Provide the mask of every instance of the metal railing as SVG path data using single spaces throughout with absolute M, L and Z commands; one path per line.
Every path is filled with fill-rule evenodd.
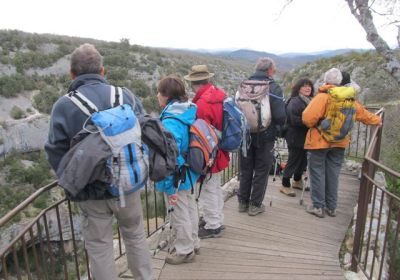
M 23 279 L 44 279 L 48 280 L 65 279 L 91 279 L 89 269 L 88 257 L 84 248 L 84 244 L 81 232 L 81 226 L 77 207 L 63 195 L 63 191 L 58 186 L 56 181 L 39 189 L 0 219 L 0 280 Z M 165 224 L 165 204 L 163 195 L 155 190 L 153 182 L 149 182 L 142 192 L 142 203 L 147 237 L 151 236 Z M 21 215 L 25 215 L 36 200 L 52 192 L 51 197 L 59 197 L 49 206 L 30 218 L 23 218 L 19 221 L 15 222 Z M 237 154 L 232 154 L 230 165 L 223 173 L 221 183 L 224 184 L 238 173 L 238 159 Z M 118 226 L 114 223 L 115 261 L 126 255 Z
M 386 182 L 399 184 L 400 174 L 385 166 L 379 162 L 380 151 L 382 135 L 382 127 L 371 127 L 370 139 L 362 166 L 362 170 L 355 228 L 354 241 L 352 257 L 352 270 L 356 271 L 360 268 L 368 279 L 389 279 L 394 280 L 400 279 L 400 245 L 399 241 L 400 221 L 400 198 L 386 190 Z M 384 119 L 383 109 L 377 112 Z

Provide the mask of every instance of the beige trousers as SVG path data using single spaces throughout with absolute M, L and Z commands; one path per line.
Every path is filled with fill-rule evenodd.
M 223 211 L 224 203 L 223 194 L 221 186 L 221 176 L 222 172 L 212 174 L 211 178 L 208 180 L 209 174 L 207 174 L 206 179 L 202 187 L 199 199 L 199 205 L 204 219 L 207 224 L 203 227 L 206 229 L 216 229 L 223 225 L 224 221 L 224 215 Z
M 140 196 L 140 191 L 125 196 L 126 203 L 126 207 L 121 208 L 119 199 L 99 200 L 90 200 L 77 203 L 81 211 L 82 223 L 82 230 L 89 259 L 91 273 L 94 280 L 114 280 L 118 279 L 114 258 L 114 252 L 112 226 L 113 216 L 117 219 L 125 246 L 129 269 L 131 270 L 135 280 L 145 280 L 154 279 L 153 274 L 150 253 L 146 240 L 144 230 L 142 210 Z
M 178 200 L 177 204 L 173 206 L 169 205 L 167 207 L 174 209 L 170 212 L 171 226 L 173 241 L 171 249 L 175 248 L 177 254 L 181 255 L 190 253 L 196 248 L 200 248 L 200 240 L 198 237 L 198 212 L 194 194 L 191 194 L 191 190 L 183 190 L 178 192 Z M 166 194 L 166 198 L 168 202 L 168 197 Z

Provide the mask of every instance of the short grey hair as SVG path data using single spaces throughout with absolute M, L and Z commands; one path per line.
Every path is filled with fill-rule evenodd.
M 70 69 L 73 74 L 77 76 L 84 74 L 100 74 L 103 66 L 103 58 L 97 50 L 92 44 L 85 43 L 80 46 L 74 50 L 71 56 Z
M 264 71 L 264 72 L 273 67 L 277 68 L 276 67 L 275 63 L 271 58 L 267 57 L 262 57 L 264 58 L 260 58 L 257 62 L 255 68 L 256 71 Z
M 336 68 L 330 68 L 324 75 L 324 81 L 326 84 L 330 84 L 338 86 L 341 84 L 342 78 L 342 74 L 340 70 Z

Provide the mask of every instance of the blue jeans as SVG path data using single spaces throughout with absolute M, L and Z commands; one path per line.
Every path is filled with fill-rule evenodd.
M 314 207 L 321 208 L 336 209 L 337 205 L 338 183 L 340 171 L 344 156 L 345 148 L 326 148 L 328 149 L 309 150 L 309 170 L 311 186 L 311 198 Z

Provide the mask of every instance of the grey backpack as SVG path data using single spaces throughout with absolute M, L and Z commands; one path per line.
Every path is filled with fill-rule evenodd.
M 174 136 L 168 131 L 164 127 L 160 120 L 147 115 L 139 118 L 139 122 L 142 130 L 142 141 L 149 147 L 149 176 L 152 181 L 157 182 L 164 179 L 176 171 L 178 150 Z
M 255 80 L 246 80 L 241 82 L 238 88 L 236 95 L 236 100 L 237 104 L 245 116 L 251 132 L 258 132 L 264 130 L 268 127 L 271 122 L 271 112 L 269 98 L 269 82 L 265 81 Z

